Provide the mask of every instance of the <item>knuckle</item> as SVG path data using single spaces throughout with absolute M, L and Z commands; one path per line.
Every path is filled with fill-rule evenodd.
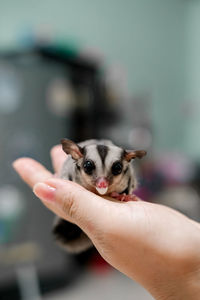
M 74 218 L 76 216 L 77 212 L 77 205 L 75 199 L 74 201 L 74 197 L 73 192 L 69 192 L 64 198 L 63 200 L 63 204 L 62 208 L 65 213 L 71 218 Z

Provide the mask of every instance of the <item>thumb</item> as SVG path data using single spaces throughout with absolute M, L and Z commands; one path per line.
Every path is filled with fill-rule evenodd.
M 109 224 L 110 216 L 111 211 L 113 211 L 113 207 L 116 203 L 107 200 L 94 194 L 85 189 L 81 186 L 73 182 L 61 179 L 49 179 L 44 182 L 37 183 L 34 187 L 33 190 L 37 197 L 41 199 L 45 206 L 46 206 L 56 214 L 62 218 L 75 224 L 82 228 L 88 235 L 91 235 L 99 229 L 106 228 L 106 223 Z

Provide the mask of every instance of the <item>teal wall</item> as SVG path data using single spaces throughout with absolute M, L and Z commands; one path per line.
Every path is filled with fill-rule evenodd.
M 192 0 L 188 3 L 187 14 L 186 49 L 186 70 L 187 90 L 186 94 L 189 102 L 188 109 L 189 107 L 189 115 L 186 121 L 185 144 L 185 148 L 187 152 L 193 157 L 200 159 L 200 1 L 196 0 Z
M 185 31 L 188 6 L 186 1 L 182 0 L 86 0 L 45 0 L 37 1 L 15 0 L 0 1 L 0 47 L 7 47 L 15 44 L 16 37 L 22 29 L 41 26 L 47 24 L 57 35 L 76 41 L 82 47 L 90 47 L 99 48 L 104 55 L 107 64 L 119 63 L 123 66 L 127 74 L 129 91 L 133 96 L 144 92 L 149 94 L 152 99 L 152 113 L 154 122 L 155 148 L 161 151 L 169 149 L 176 150 L 182 150 L 185 143 L 185 131 L 180 110 L 180 104 L 184 99 L 186 92 L 186 61 L 185 57 L 186 51 Z

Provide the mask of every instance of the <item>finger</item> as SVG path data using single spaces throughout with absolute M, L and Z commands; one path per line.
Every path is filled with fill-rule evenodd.
M 66 215 L 63 211 L 61 206 L 60 208 L 57 204 L 56 206 L 56 202 L 44 201 L 42 199 L 43 204 L 50 210 L 53 212 L 58 216 L 63 219 L 67 218 L 66 217 Z M 44 183 L 38 183 L 40 184 L 36 184 L 35 186 L 39 186 L 43 184 Z M 34 189 L 35 191 L 35 188 Z
M 52 164 L 55 172 L 58 173 L 59 173 L 63 164 L 67 157 L 66 153 L 62 150 L 62 146 L 61 145 L 58 145 L 54 146 L 51 150 L 50 155 L 51 153 Z
M 190 220 L 193 224 L 193 225 L 197 226 L 198 229 L 200 229 L 200 223 L 194 220 L 190 219 Z
M 49 179 L 42 183 L 37 183 L 34 187 L 34 192 L 44 203 L 48 201 L 48 208 L 52 210 L 56 214 L 56 205 L 61 209 L 65 216 L 65 219 L 74 223 L 81 227 L 84 231 L 90 235 L 93 231 L 93 228 L 102 228 L 106 227 L 106 223 L 110 224 L 110 217 L 113 212 L 115 204 L 117 203 L 109 201 L 90 192 L 85 189 L 76 183 L 60 179 Z
M 38 182 L 44 181 L 45 180 L 53 176 L 46 168 L 36 161 L 30 158 L 20 158 L 15 161 L 14 160 L 13 166 L 16 171 L 23 180 L 31 187 L 32 187 Z

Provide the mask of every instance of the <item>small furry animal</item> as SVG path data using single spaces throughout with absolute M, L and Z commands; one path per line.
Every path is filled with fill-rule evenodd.
M 137 187 L 137 182 L 133 167 L 130 163 L 132 159 L 141 158 L 146 155 L 146 151 L 142 150 L 126 150 L 113 144 L 110 140 L 87 140 L 77 144 L 70 140 L 66 139 L 61 140 L 62 147 L 68 156 L 65 162 L 64 162 L 60 176 L 61 178 L 76 182 L 95 194 L 102 195 L 110 195 L 122 201 L 127 201 L 131 200 L 133 190 Z M 57 217 L 54 225 L 53 232 L 58 243 L 69 252 L 78 253 L 86 250 L 92 246 L 92 242 L 84 232 L 76 225 Z

